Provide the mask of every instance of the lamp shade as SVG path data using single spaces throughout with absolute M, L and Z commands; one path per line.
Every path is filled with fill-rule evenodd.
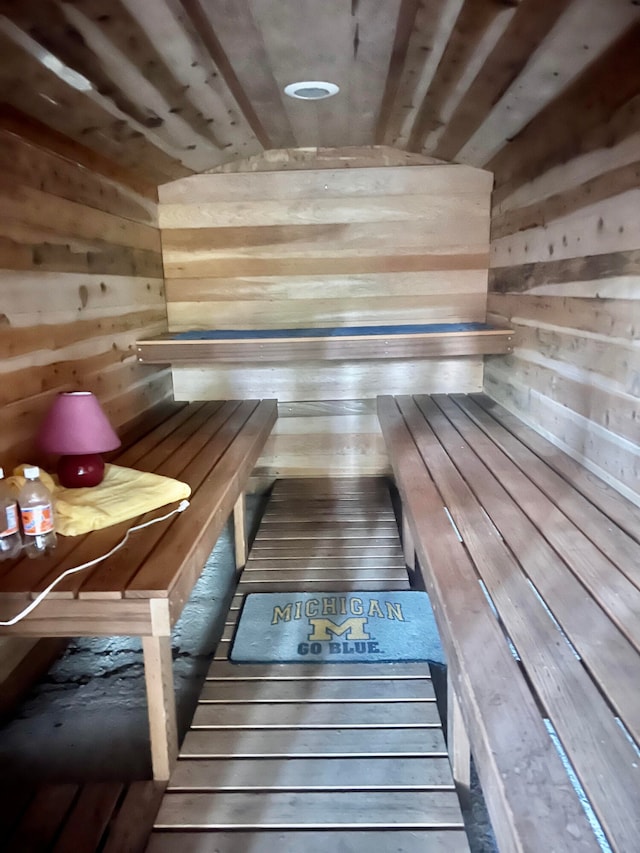
M 58 395 L 43 422 L 38 433 L 38 442 L 41 448 L 47 452 L 71 455 L 102 453 L 120 447 L 121 441 L 111 426 L 98 401 L 91 392 L 80 391 L 78 392 L 63 392 Z

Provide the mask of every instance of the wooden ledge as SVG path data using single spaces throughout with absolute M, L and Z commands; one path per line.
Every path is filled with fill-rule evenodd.
M 400 326 L 333 329 L 252 330 L 172 334 L 167 334 L 136 342 L 137 355 L 140 362 L 152 364 L 189 364 L 211 362 L 274 362 L 300 360 L 340 360 L 447 357 L 507 353 L 512 351 L 513 330 L 474 323 L 464 324 L 441 324 L 429 326 Z

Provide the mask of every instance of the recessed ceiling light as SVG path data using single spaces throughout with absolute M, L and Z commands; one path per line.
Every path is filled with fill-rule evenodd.
M 335 84 L 323 81 L 301 81 L 287 85 L 284 89 L 285 94 L 293 98 L 307 100 L 317 100 L 331 97 L 339 92 L 339 87 Z

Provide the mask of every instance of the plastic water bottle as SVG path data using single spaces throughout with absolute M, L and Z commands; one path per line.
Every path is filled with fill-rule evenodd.
M 55 531 L 52 498 L 49 491 L 39 478 L 40 472 L 39 467 L 26 467 L 24 471 L 25 483 L 19 492 L 18 499 L 24 537 L 24 549 L 28 557 L 32 558 L 44 555 L 56 547 L 57 539 Z
M 18 505 L 4 479 L 4 471 L 0 467 L 0 561 L 10 559 L 17 556 L 22 548 L 22 538 L 20 533 Z

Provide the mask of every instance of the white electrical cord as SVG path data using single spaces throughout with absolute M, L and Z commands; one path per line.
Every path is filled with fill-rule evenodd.
M 183 500 L 178 506 L 170 512 L 162 516 L 132 527 L 128 530 L 122 540 L 107 553 L 84 564 L 66 570 L 53 581 L 23 610 L 10 620 L 6 621 L 0 621 L 0 626 L 12 626 L 19 622 L 35 609 L 42 601 L 64 578 L 96 565 L 109 557 L 122 548 L 127 541 L 131 533 L 167 519 L 173 515 L 184 511 L 190 504 L 188 500 Z

